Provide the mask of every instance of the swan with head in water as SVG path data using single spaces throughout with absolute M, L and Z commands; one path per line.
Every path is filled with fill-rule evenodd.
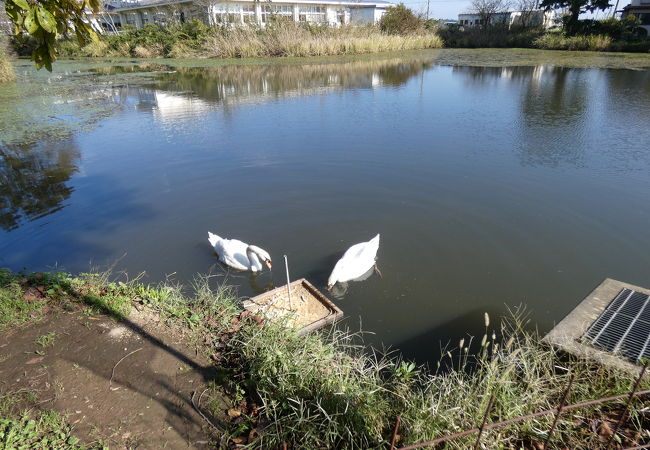
M 330 291 L 337 282 L 344 282 L 356 279 L 362 276 L 375 266 L 376 257 L 379 246 L 380 235 L 378 233 L 374 238 L 367 242 L 356 244 L 350 247 L 336 264 L 328 280 L 328 285 L 327 289 Z
M 256 246 L 247 244 L 239 240 L 233 239 L 224 239 L 208 231 L 208 239 L 222 263 L 237 270 L 258 272 L 263 270 L 262 261 L 270 270 L 272 266 L 271 258 L 268 252 Z

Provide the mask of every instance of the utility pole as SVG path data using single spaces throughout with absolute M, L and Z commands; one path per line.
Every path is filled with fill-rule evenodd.
M 618 9 L 619 4 L 619 0 L 617 0 L 616 3 L 613 13 L 612 17 L 615 17 L 616 15 L 616 13 Z
M 427 5 L 426 18 L 428 21 L 429 17 L 429 10 L 430 0 L 427 0 Z

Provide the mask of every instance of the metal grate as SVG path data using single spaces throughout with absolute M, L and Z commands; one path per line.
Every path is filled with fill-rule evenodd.
M 643 358 L 650 358 L 650 296 L 646 294 L 625 288 L 614 298 L 587 331 L 585 337 L 591 344 L 599 348 L 625 357 L 635 362 Z

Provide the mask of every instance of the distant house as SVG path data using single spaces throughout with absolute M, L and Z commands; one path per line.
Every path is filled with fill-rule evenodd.
M 639 28 L 645 36 L 650 36 L 650 0 L 632 0 L 630 4 L 625 7 L 622 12 L 622 19 L 630 15 L 633 15 L 639 18 L 641 22 Z
M 271 1 L 241 0 L 230 2 L 211 0 L 111 0 L 105 6 L 105 13 L 98 18 L 103 28 L 108 31 L 118 31 L 123 25 L 131 25 L 139 29 L 146 24 L 157 24 L 163 26 L 172 22 L 183 23 L 193 19 L 198 19 L 209 25 L 233 25 L 256 24 L 262 27 L 274 20 L 281 20 L 338 26 L 346 24 L 357 25 L 374 24 L 378 23 L 388 7 L 394 4 L 383 0 L 362 0 L 358 1 L 336 0 L 309 0 Z
M 555 22 L 555 14 L 553 11 L 541 9 L 527 11 L 510 11 L 495 13 L 490 16 L 490 24 L 494 25 L 499 24 L 507 25 L 508 27 L 521 26 L 551 28 Z M 466 27 L 485 26 L 485 20 L 480 14 L 473 13 L 458 14 L 458 21 L 459 25 Z

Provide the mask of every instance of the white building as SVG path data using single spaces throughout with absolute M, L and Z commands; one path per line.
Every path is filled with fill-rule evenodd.
M 106 30 L 115 31 L 125 25 L 132 25 L 139 28 L 148 23 L 163 25 L 173 22 L 184 22 L 194 19 L 198 19 L 210 25 L 228 24 L 232 25 L 255 24 L 263 26 L 274 20 L 283 19 L 291 21 L 338 26 L 346 24 L 361 25 L 378 23 L 388 7 L 394 6 L 390 2 L 382 0 L 365 0 L 357 1 L 335 0 L 297 0 L 283 1 L 269 0 L 265 1 L 245 0 L 230 1 L 204 0 L 116 0 L 106 5 L 106 13 L 102 18 L 102 25 Z
M 640 19 L 641 23 L 639 29 L 644 31 L 645 36 L 650 36 L 650 0 L 632 0 L 631 3 L 624 8 L 622 14 L 622 19 L 629 15 L 633 15 Z
M 511 27 L 519 26 L 551 28 L 555 22 L 555 14 L 553 11 L 541 9 L 527 11 L 509 11 L 496 13 L 490 16 L 490 25 L 502 24 Z M 458 22 L 460 26 L 469 27 L 480 26 L 485 25 L 484 20 L 479 14 L 473 13 L 465 13 L 458 16 Z

